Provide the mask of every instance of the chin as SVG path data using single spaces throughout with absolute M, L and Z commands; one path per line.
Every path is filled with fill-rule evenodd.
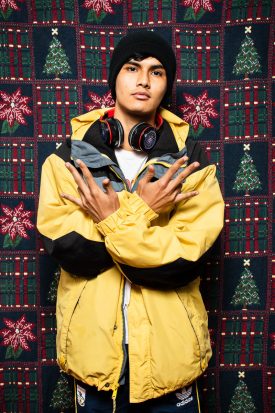
M 132 105 L 124 109 L 129 113 L 136 114 L 147 115 L 149 116 L 156 112 L 156 111 L 158 107 L 154 107 L 154 108 L 146 106 L 142 101 L 142 103 L 134 105 Z

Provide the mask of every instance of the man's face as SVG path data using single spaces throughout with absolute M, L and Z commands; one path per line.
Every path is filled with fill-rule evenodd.
M 153 121 L 157 110 L 165 94 L 167 87 L 167 83 L 166 72 L 162 64 L 155 57 L 149 57 L 139 61 L 132 59 L 123 65 L 116 79 L 116 108 L 125 113 L 131 114 L 131 115 L 143 118 L 148 121 Z

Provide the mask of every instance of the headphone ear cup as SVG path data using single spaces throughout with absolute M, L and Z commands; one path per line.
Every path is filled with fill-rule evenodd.
M 156 143 L 158 138 L 158 134 L 156 129 L 152 126 L 148 124 L 143 122 L 134 126 L 131 130 L 129 134 L 129 143 L 132 148 L 139 151 L 149 152 L 152 150 Z
M 123 143 L 124 139 L 124 135 L 123 128 L 119 120 L 114 118 L 107 118 L 102 120 L 101 121 L 101 134 L 104 142 L 109 146 L 113 148 L 119 148 Z

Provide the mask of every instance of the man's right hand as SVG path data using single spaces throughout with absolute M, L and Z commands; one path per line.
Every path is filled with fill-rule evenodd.
M 200 163 L 195 162 L 186 167 L 178 176 L 174 177 L 175 174 L 188 159 L 189 158 L 185 156 L 175 162 L 159 180 L 152 182 L 151 181 L 154 175 L 154 166 L 150 165 L 146 174 L 140 181 L 137 188 L 137 194 L 147 203 L 149 207 L 157 213 L 164 212 L 168 210 L 174 205 L 184 200 L 188 200 L 188 199 L 198 195 L 198 191 L 194 191 L 182 193 L 182 184 L 187 177 L 199 167 Z

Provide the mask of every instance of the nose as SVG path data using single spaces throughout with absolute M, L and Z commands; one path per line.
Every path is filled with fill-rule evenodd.
M 143 71 L 141 70 L 138 75 L 137 82 L 137 86 L 141 86 L 145 88 L 150 88 L 150 84 L 149 73 L 148 75 L 147 71 Z

